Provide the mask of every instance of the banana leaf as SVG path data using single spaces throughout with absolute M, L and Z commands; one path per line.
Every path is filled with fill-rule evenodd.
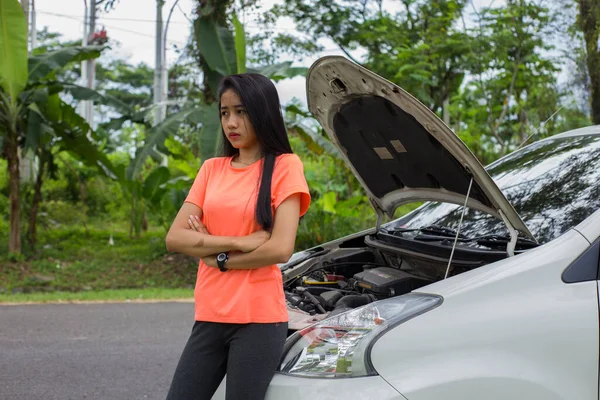
M 17 97 L 26 86 L 28 77 L 27 58 L 27 22 L 20 4 L 17 0 L 0 0 L 0 86 L 8 95 L 12 104 L 16 104 Z

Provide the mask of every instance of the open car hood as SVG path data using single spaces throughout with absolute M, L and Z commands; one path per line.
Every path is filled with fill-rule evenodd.
M 329 56 L 317 60 L 309 70 L 306 82 L 309 109 L 324 129 L 366 191 L 378 214 L 386 213 L 391 219 L 396 208 L 401 204 L 418 201 L 436 201 L 464 205 L 470 183 L 473 179 L 467 204 L 471 208 L 491 214 L 503 220 L 508 225 L 535 240 L 529 229 L 480 163 L 459 137 L 430 110 L 407 92 L 372 72 L 340 56 Z

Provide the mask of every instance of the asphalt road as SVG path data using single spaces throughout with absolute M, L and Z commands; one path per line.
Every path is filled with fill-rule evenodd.
M 164 399 L 180 354 L 193 325 L 193 303 L 114 303 L 110 304 L 77 304 L 0 306 L 0 400 L 33 400 L 40 399 L 81 400 L 111 400 Z

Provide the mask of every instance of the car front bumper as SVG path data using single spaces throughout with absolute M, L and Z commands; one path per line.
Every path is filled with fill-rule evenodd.
M 325 400 L 356 399 L 395 400 L 407 400 L 383 379 L 379 376 L 375 376 L 356 378 L 324 379 L 312 378 L 304 378 L 280 374 L 276 374 L 272 380 L 266 395 L 265 400 Z M 224 379 L 212 400 L 225 399 L 225 379 Z

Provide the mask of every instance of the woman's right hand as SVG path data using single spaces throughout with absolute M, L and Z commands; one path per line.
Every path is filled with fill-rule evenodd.
M 188 225 L 190 229 L 204 234 L 209 234 L 208 230 L 197 215 L 190 215 L 188 219 Z
M 269 240 L 271 235 L 269 232 L 262 230 L 253 233 L 247 236 L 239 237 L 237 240 L 237 246 L 238 250 L 245 253 L 250 252 L 254 250 L 262 245 Z

